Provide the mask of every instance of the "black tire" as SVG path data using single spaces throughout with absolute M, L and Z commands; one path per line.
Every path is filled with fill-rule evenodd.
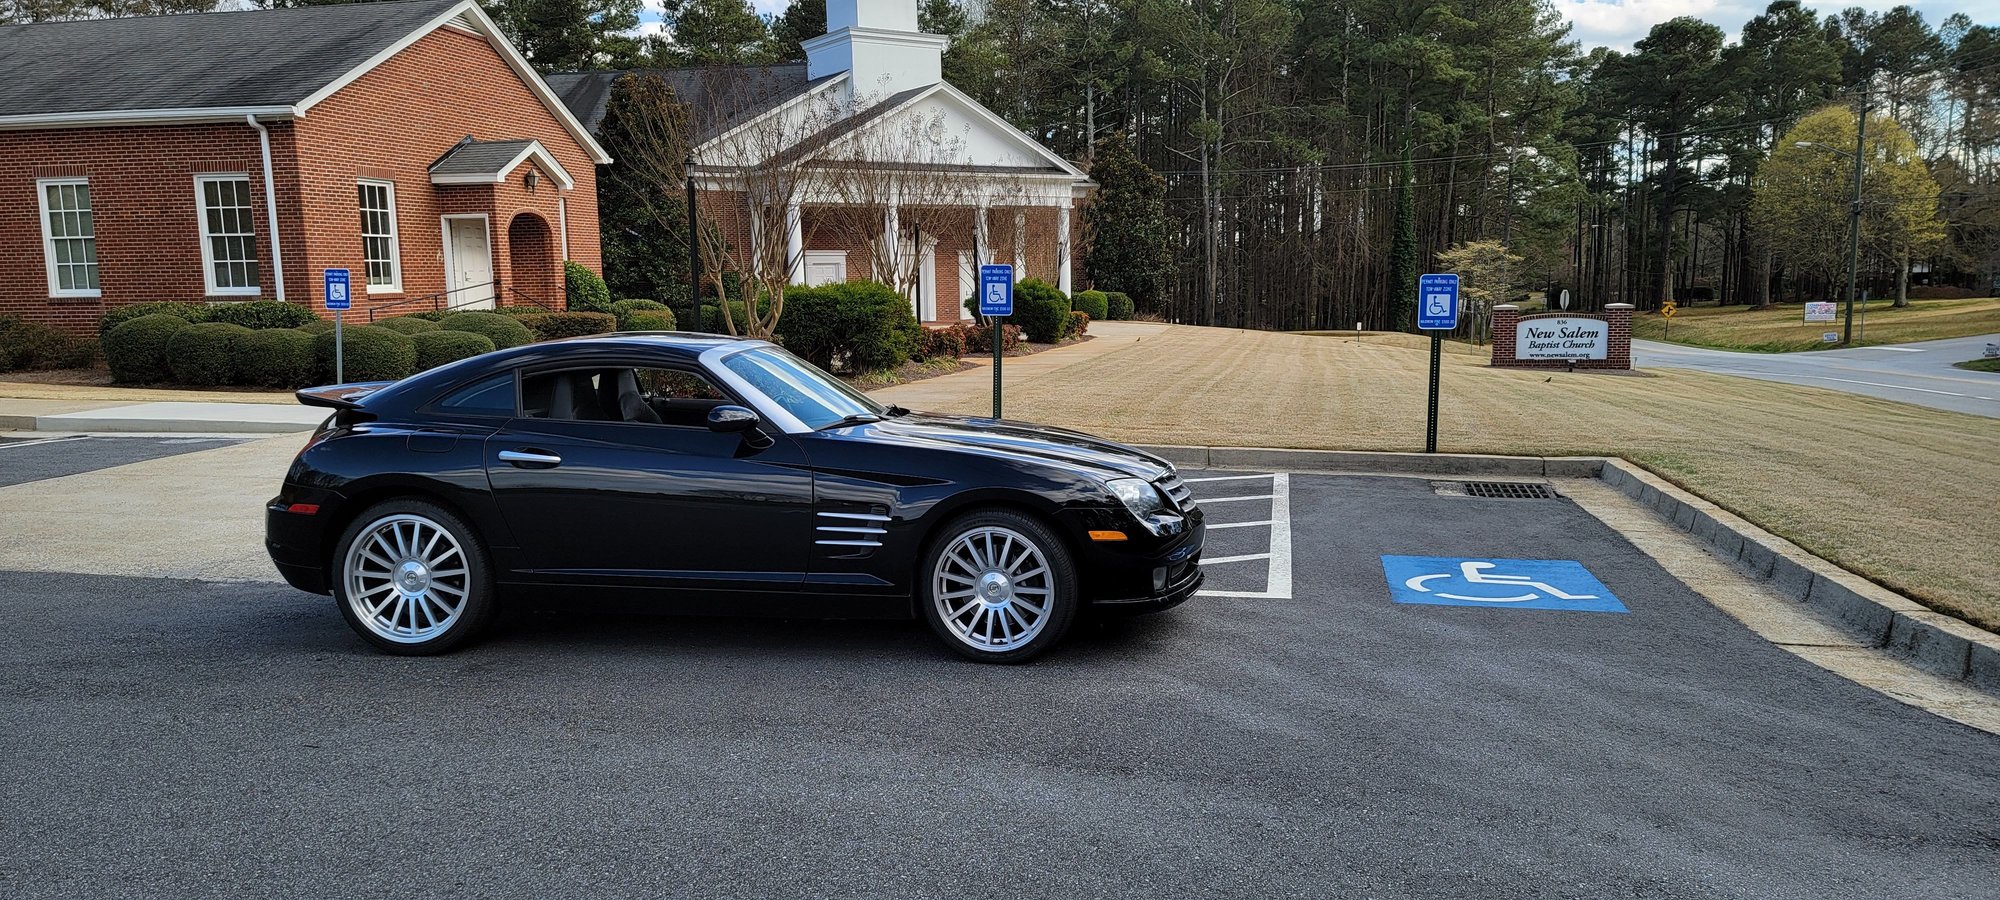
M 918 613 L 945 645 L 965 658 L 986 663 L 1021 663 L 1036 657 L 1060 641 L 1073 622 L 1081 601 L 1074 566 L 1069 549 L 1049 527 L 1029 516 L 1007 510 L 982 510 L 961 515 L 938 530 L 927 547 L 917 574 Z M 1044 567 L 1046 574 L 1021 574 L 1017 582 L 1007 577 L 1005 560 L 978 571 L 963 564 L 967 559 L 990 562 L 996 557 L 1011 558 L 1026 548 L 1039 555 L 1042 566 L 1034 566 L 1026 554 L 1015 573 Z M 982 543 L 985 535 L 997 538 L 989 557 Z M 1043 601 L 1039 618 L 1029 620 L 1036 599 Z M 954 617 L 952 608 L 963 605 L 964 611 Z M 970 588 L 971 596 L 950 596 Z M 939 583 L 946 585 L 942 603 Z M 946 555 L 953 555 L 956 561 L 947 564 Z M 1012 542 L 1010 551 L 1000 541 Z
M 397 655 L 436 655 L 454 650 L 486 628 L 497 608 L 490 557 L 476 531 L 451 511 L 427 500 L 404 498 L 380 502 L 357 516 L 338 540 L 330 565 L 333 596 L 343 618 L 359 636 L 384 652 Z M 380 548 L 393 548 L 406 532 L 412 545 L 429 540 L 414 524 L 421 523 L 448 536 L 457 545 L 454 557 L 440 540 L 429 549 L 436 577 L 423 567 L 422 551 L 381 553 Z M 395 612 L 387 620 L 357 607 L 379 601 Z M 447 605 L 454 590 L 464 594 L 455 612 Z M 367 557 L 357 552 L 355 544 L 368 535 Z M 423 588 L 413 595 L 403 590 L 403 584 L 418 584 L 419 577 Z M 410 626 L 407 634 L 400 633 L 405 609 Z M 348 561 L 365 559 L 357 574 Z M 462 574 L 452 562 L 463 558 Z M 359 605 L 351 594 L 364 594 Z M 401 568 L 415 564 L 414 572 Z

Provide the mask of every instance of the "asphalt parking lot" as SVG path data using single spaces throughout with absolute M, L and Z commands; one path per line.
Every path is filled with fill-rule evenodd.
M 2000 739 L 1881 697 L 1762 642 L 1568 500 L 1488 500 L 1439 495 L 1425 479 L 1187 472 L 1213 527 L 1207 594 L 1164 616 L 1084 622 L 1053 654 L 1022 668 L 960 663 L 914 623 L 671 618 L 631 608 L 515 605 L 490 640 L 447 658 L 377 656 L 350 633 L 327 601 L 276 585 L 0 572 L 0 609 L 12 626 L 0 640 L 0 893 L 9 896 L 769 896 L 1990 897 L 2000 892 Z M 1451 569 L 1403 578 L 1400 593 L 1540 599 L 1393 603 L 1382 556 L 1499 560 L 1490 581 L 1469 586 Z M 1504 560 L 1576 560 L 1625 611 L 1585 611 L 1579 583 L 1508 566 Z
M 77 435 L 0 437 L 0 487 L 92 471 L 157 458 L 218 448 L 240 443 L 242 439 L 219 437 Z

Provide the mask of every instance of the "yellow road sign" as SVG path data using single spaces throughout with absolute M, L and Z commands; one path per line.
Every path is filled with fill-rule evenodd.
M 1660 310 L 1660 315 L 1664 318 L 1670 319 L 1676 315 L 1677 309 L 1676 303 L 1671 299 L 1663 302 L 1662 306 Z

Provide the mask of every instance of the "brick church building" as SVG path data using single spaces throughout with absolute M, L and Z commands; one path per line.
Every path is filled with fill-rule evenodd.
M 265 10 L 0 26 L 0 278 L 0 312 L 84 331 L 109 307 L 133 302 L 280 299 L 324 309 L 321 272 L 332 267 L 351 270 L 355 310 L 562 302 L 563 260 L 600 267 L 595 167 L 610 157 L 473 0 L 415 0 Z

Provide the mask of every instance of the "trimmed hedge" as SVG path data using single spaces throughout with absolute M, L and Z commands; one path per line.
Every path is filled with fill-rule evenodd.
M 946 328 L 926 328 L 921 331 L 914 356 L 921 359 L 962 358 L 967 352 L 967 333 L 962 329 L 966 326 L 955 326 Z
M 409 335 L 436 330 L 440 327 L 437 322 L 412 316 L 399 316 L 382 320 L 374 324 Z
M 170 377 L 167 361 L 168 343 L 176 332 L 191 326 L 188 321 L 175 315 L 158 313 L 138 317 L 117 325 L 102 339 L 102 349 L 114 380 L 121 383 L 155 383 L 165 381 Z
M 298 329 L 265 329 L 253 331 L 237 340 L 234 364 L 235 377 L 241 384 L 280 388 L 294 388 L 309 385 L 315 377 L 314 335 Z
M 519 321 L 533 332 L 537 340 L 550 340 L 589 335 L 610 333 L 617 328 L 617 317 L 608 312 L 565 312 L 522 317 Z
M 334 330 L 335 324 L 332 320 L 319 320 L 298 327 L 293 330 L 311 335 L 330 333 Z
M 619 328 L 620 331 L 676 331 L 676 323 L 670 312 L 660 311 L 639 311 L 628 314 L 622 321 Z
M 212 322 L 192 324 L 172 334 L 167 343 L 166 352 L 167 369 L 176 383 L 194 386 L 211 386 L 227 384 L 236 380 L 240 340 L 253 330 L 233 323 Z
M 1066 335 L 1069 324 L 1070 301 L 1055 287 L 1038 279 L 1030 278 L 1017 283 L 1015 291 L 1015 313 L 1009 320 L 1020 325 L 1028 341 L 1048 344 L 1059 343 Z
M 992 333 L 990 325 L 976 325 L 964 324 L 953 327 L 957 329 L 964 329 L 968 353 L 979 353 L 990 354 L 992 345 Z M 1007 324 L 1002 327 L 1001 337 L 1003 354 L 1018 349 L 1023 341 L 1023 331 L 1018 325 Z
M 613 303 L 611 311 L 618 321 L 617 330 L 643 330 L 630 327 L 627 323 L 629 317 L 637 313 L 666 313 L 669 320 L 673 320 L 672 310 L 665 304 L 653 300 L 643 299 L 625 299 Z
M 207 321 L 233 324 L 255 330 L 278 328 L 296 328 L 321 318 L 309 308 L 298 304 L 273 300 L 257 300 L 245 302 L 220 303 L 208 307 Z
M 1132 298 L 1127 294 L 1120 292 L 1106 292 L 1107 304 L 1107 314 L 1104 318 L 1112 320 L 1130 320 L 1134 315 L 1136 310 Z
M 100 316 L 98 333 L 101 339 L 119 325 L 137 318 L 149 315 L 162 314 L 175 316 L 190 324 L 209 320 L 210 309 L 207 305 L 170 301 L 155 301 L 130 304 L 112 308 Z
M 423 371 L 453 362 L 493 351 L 495 347 L 492 341 L 484 335 L 468 332 L 444 330 L 435 330 L 410 335 L 415 351 L 415 371 Z
M 407 377 L 415 371 L 416 351 L 413 337 L 379 326 L 363 325 L 343 328 L 344 371 L 341 376 L 346 382 L 391 381 Z M 335 377 L 334 336 L 330 331 L 314 336 L 314 353 L 318 380 L 331 383 Z
M 838 363 L 853 373 L 897 366 L 907 361 L 915 350 L 921 329 L 910 309 L 909 301 L 881 282 L 861 281 L 793 289 L 787 293 L 784 312 L 777 330 L 788 350 L 828 371 Z
M 439 322 L 455 313 L 448 310 L 426 310 L 404 314 L 400 317 L 417 319 L 434 322 Z
M 451 314 L 438 322 L 443 330 L 472 332 L 486 336 L 497 349 L 505 349 L 534 342 L 535 334 L 519 320 L 508 316 L 486 311 L 471 311 Z
M 612 304 L 609 290 L 603 278 L 585 266 L 567 260 L 564 264 L 565 278 L 565 295 L 567 309 L 572 312 L 587 312 L 608 313 L 612 311 Z
M 93 342 L 44 324 L 25 322 L 16 316 L 0 315 L 0 371 L 63 369 L 89 367 L 95 360 L 97 348 Z
M 1108 318 L 1108 296 L 1105 292 L 1093 290 L 1085 290 L 1072 295 L 1072 309 L 1086 313 L 1093 320 L 1103 320 Z

